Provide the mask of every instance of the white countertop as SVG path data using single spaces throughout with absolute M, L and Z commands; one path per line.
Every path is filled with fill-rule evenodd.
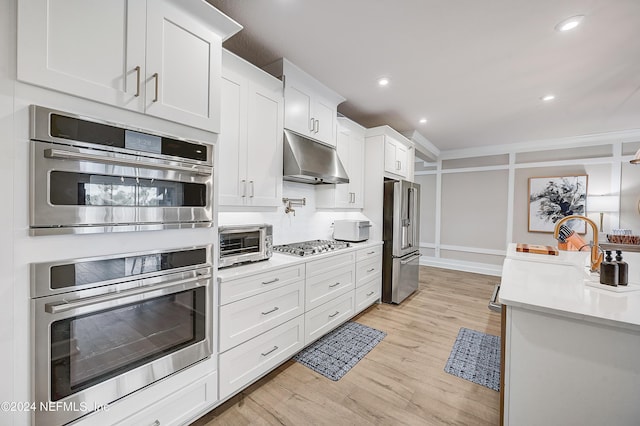
M 366 241 L 359 243 L 350 243 L 350 247 L 309 256 L 297 256 L 278 252 L 274 252 L 272 257 L 268 260 L 220 269 L 217 272 L 217 276 L 218 282 L 228 281 L 266 272 L 272 270 L 282 268 L 341 254 L 366 248 L 382 245 L 382 241 Z
M 507 257 L 504 262 L 499 297 L 499 301 L 504 305 L 524 308 L 636 330 L 640 330 L 640 283 L 630 282 L 628 287 L 610 287 L 599 284 L 599 274 L 590 274 L 587 266 L 589 252 L 561 252 L 559 256 L 515 252 L 516 244 L 510 244 L 507 253 Z

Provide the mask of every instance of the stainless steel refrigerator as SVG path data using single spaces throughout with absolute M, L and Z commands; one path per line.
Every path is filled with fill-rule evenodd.
M 420 217 L 420 185 L 407 181 L 388 180 L 384 182 L 383 233 L 383 283 L 382 302 L 399 304 L 418 288 L 419 263 Z

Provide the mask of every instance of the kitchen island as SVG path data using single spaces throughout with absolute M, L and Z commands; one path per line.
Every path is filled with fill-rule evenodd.
M 589 425 L 638 425 L 640 417 L 640 284 L 631 282 L 628 288 L 611 288 L 600 285 L 598 274 L 589 274 L 586 265 L 588 252 L 560 252 L 558 256 L 516 252 L 516 244 L 510 244 L 504 264 L 499 299 L 504 306 L 503 319 L 504 358 L 503 371 L 504 425 L 572 424 Z

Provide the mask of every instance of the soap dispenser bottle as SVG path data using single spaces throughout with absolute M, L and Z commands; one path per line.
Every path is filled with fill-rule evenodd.
M 613 286 L 617 286 L 619 281 L 618 263 L 614 262 L 611 253 L 611 251 L 607 250 L 605 260 L 601 263 L 600 268 L 600 283 L 603 284 Z
M 618 285 L 624 286 L 628 285 L 628 263 L 622 260 L 622 251 L 616 249 L 616 255 L 615 259 L 618 266 Z

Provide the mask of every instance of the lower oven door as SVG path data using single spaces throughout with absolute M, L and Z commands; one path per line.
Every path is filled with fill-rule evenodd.
M 100 227 L 129 226 L 138 225 L 136 229 L 157 229 L 160 224 L 164 227 L 182 227 L 211 226 L 212 216 L 212 191 L 213 177 L 211 167 L 99 150 L 32 141 L 31 188 L 31 212 L 30 225 L 32 234 L 104 232 Z M 112 231 L 135 229 L 117 228 Z
M 35 411 L 35 424 L 64 424 L 203 359 L 212 355 L 211 280 L 210 276 L 171 282 L 152 289 L 140 288 L 125 291 L 72 299 L 69 294 L 33 299 L 35 334 L 34 348 L 35 398 L 36 404 L 58 402 L 74 409 L 50 411 Z

